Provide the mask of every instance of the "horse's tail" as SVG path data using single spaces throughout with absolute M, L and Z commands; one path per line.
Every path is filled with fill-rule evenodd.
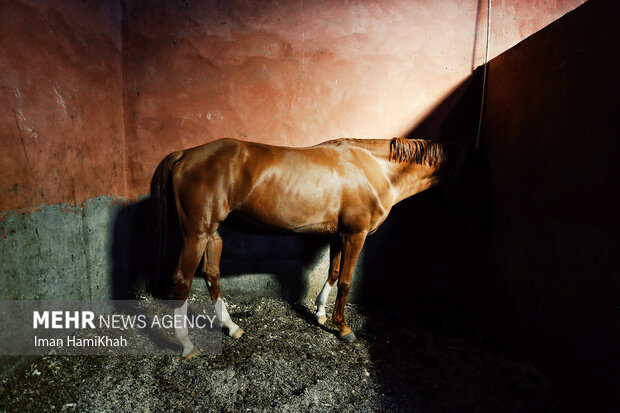
M 150 200 L 152 207 L 154 222 L 154 244 L 156 270 L 158 277 L 157 281 L 159 293 L 166 293 L 164 283 L 167 278 L 167 274 L 170 261 L 166 253 L 170 247 L 169 230 L 173 224 L 175 229 L 178 225 L 176 218 L 173 222 L 169 222 L 169 217 L 176 215 L 176 206 L 171 179 L 171 172 L 174 166 L 184 155 L 184 151 L 178 151 L 170 154 L 163 159 L 156 169 L 151 181 L 151 189 Z

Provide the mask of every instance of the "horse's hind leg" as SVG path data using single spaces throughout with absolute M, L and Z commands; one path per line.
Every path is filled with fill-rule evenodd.
M 220 261 L 223 242 L 217 230 L 211 236 L 207 242 L 203 263 L 202 274 L 207 284 L 212 301 L 213 300 L 218 318 L 223 327 L 227 329 L 230 336 L 234 338 L 240 338 L 244 331 L 237 325 L 231 319 L 221 295 L 219 283 L 220 279 Z
M 325 307 L 330 292 L 339 275 L 340 270 L 341 250 L 342 252 L 340 239 L 333 239 L 330 244 L 330 265 L 328 278 L 323 287 L 316 300 L 316 305 L 317 309 L 315 314 L 318 324 L 323 325 L 326 321 L 326 311 Z
M 193 277 L 205 250 L 207 238 L 203 236 L 191 237 L 184 237 L 183 247 L 173 279 L 173 298 L 175 301 L 174 315 L 176 320 L 179 316 L 184 319 L 187 314 L 187 300 L 191 287 Z M 187 327 L 177 327 L 175 322 L 175 336 L 180 342 L 183 347 L 182 355 L 188 359 L 195 357 L 199 353 L 189 339 L 189 333 Z

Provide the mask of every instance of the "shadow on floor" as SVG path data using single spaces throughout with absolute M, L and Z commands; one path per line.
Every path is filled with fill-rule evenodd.
M 502 338 L 503 315 L 490 309 L 501 308 L 494 303 L 495 282 L 491 277 L 489 235 L 487 223 L 472 221 L 471 216 L 461 214 L 437 192 L 429 191 L 395 208 L 390 222 L 386 222 L 381 230 L 369 238 L 363 268 L 364 302 L 383 303 L 382 308 L 360 306 L 359 312 L 366 317 L 359 337 L 368 341 L 372 361 L 381 376 L 380 385 L 385 395 L 385 411 L 415 411 L 415 405 L 429 406 L 438 411 L 461 412 L 465 411 L 488 412 L 504 411 L 523 412 L 541 412 L 560 411 L 558 403 L 546 378 L 521 356 L 511 354 Z
M 380 373 L 382 390 L 387 396 L 385 410 L 411 411 L 418 402 L 441 411 L 555 411 L 557 405 L 546 379 L 528 363 L 515 356 L 512 364 L 502 333 L 503 315 L 499 312 L 494 293 L 498 288 L 494 273 L 491 245 L 493 207 L 490 197 L 489 163 L 481 155 L 461 181 L 454 198 L 448 198 L 442 187 L 433 188 L 396 205 L 382 227 L 367 239 L 362 265 L 363 302 L 383 305 L 384 311 L 374 312 L 372 307 L 359 307 L 366 319 L 361 336 L 368 341 L 373 364 Z M 502 370 L 487 363 L 507 363 L 506 370 L 510 377 L 498 377 Z

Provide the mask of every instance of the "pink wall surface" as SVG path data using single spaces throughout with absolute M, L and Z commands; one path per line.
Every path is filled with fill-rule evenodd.
M 125 194 L 124 128 L 121 92 L 122 84 L 120 14 L 118 5 L 101 0 L 87 3 L 55 1 L 0 1 L 0 148 L 0 211 L 21 207 L 33 207 L 43 203 L 78 202 L 103 194 Z
M 5 150 L 0 156 L 0 211 L 60 202 L 77 203 L 103 194 L 133 198 L 148 192 L 148 182 L 157 163 L 170 151 L 197 145 L 225 136 L 282 145 L 304 146 L 339 137 L 392 137 L 406 134 L 483 61 L 486 35 L 486 3 L 470 0 L 434 1 L 429 0 L 307 1 L 222 1 L 156 2 L 138 0 L 83 2 L 30 2 L 15 0 L 0 5 L 0 70 L 3 94 L 0 118 L 0 141 Z M 496 2 L 492 10 L 491 58 L 582 3 L 576 0 L 548 2 Z

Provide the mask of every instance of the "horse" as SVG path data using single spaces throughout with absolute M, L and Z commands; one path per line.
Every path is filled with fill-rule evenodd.
M 345 306 L 356 262 L 367 236 L 375 232 L 388 216 L 393 205 L 432 186 L 455 174 L 466 158 L 466 151 L 462 147 L 424 140 L 399 138 L 385 139 L 338 139 L 307 147 L 284 147 L 226 138 L 199 146 L 171 153 L 161 161 L 151 180 L 151 199 L 155 205 L 162 228 L 166 227 L 167 208 L 171 207 L 178 219 L 182 236 L 182 249 L 173 275 L 172 291 L 175 315 L 187 315 L 187 300 L 194 275 L 202 261 L 200 272 L 207 284 L 210 297 L 214 302 L 218 319 L 231 337 L 240 338 L 244 332 L 231 318 L 221 295 L 219 266 L 223 242 L 217 227 L 233 212 L 268 227 L 292 232 L 325 234 L 330 240 L 330 263 L 328 276 L 316 300 L 315 319 L 321 326 L 327 321 L 325 305 L 330 291 L 337 281 L 337 296 L 331 320 L 338 329 L 337 337 L 347 342 L 354 342 L 357 338 L 345 320 Z M 182 355 L 190 360 L 199 353 L 189 339 L 187 329 L 177 328 L 174 334 L 183 347 Z M 165 237 L 160 235 L 160 244 L 165 248 Z

